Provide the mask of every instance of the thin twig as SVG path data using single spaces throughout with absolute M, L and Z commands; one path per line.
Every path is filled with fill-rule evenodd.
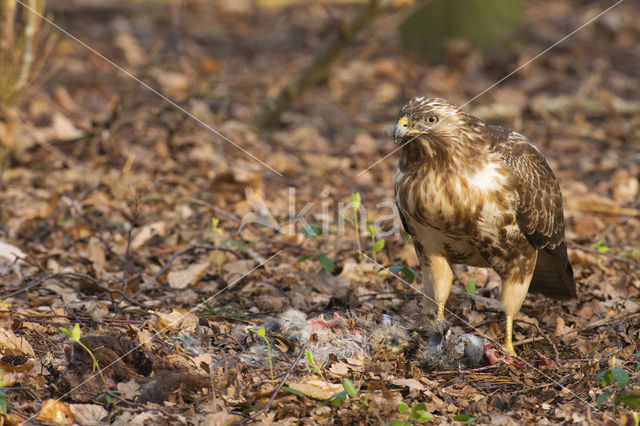
M 471 369 L 444 370 L 442 371 L 434 371 L 430 373 L 436 375 L 453 374 L 458 374 L 462 373 L 471 374 L 481 371 L 497 369 L 501 365 L 497 364 L 485 366 Z
M 619 315 L 611 319 L 606 318 L 595 323 L 591 324 L 578 328 L 569 331 L 564 333 L 557 338 L 561 340 L 566 336 L 575 333 L 581 332 L 589 329 L 607 325 L 623 320 L 628 319 L 635 317 L 640 316 L 640 308 L 634 312 L 626 312 Z
M 24 37 L 22 52 L 22 59 L 20 71 L 15 88 L 16 90 L 26 86 L 30 73 L 34 57 L 34 41 L 39 20 L 37 15 L 26 10 L 24 10 L 25 22 L 25 26 L 23 31 Z M 38 10 L 37 0 L 29 0 L 28 4 L 31 9 Z
M 34 322 L 51 324 L 51 319 L 57 318 L 69 320 L 79 320 L 84 323 L 88 322 L 99 323 L 107 323 L 122 324 L 137 325 L 146 323 L 142 320 L 108 318 L 103 318 L 98 321 L 90 317 L 76 316 L 57 314 L 50 313 L 42 314 L 31 312 L 24 312 L 2 311 L 0 313 L 0 317 L 5 316 L 10 316 L 8 317 L 17 316 L 22 317 L 24 322 Z
M 123 291 L 115 289 L 111 289 L 108 287 L 103 285 L 101 281 L 89 275 L 73 272 L 66 272 L 64 273 L 51 273 L 39 278 L 34 282 L 26 286 L 7 294 L 1 295 L 5 299 L 14 296 L 17 294 L 22 293 L 40 285 L 50 279 L 58 279 L 64 283 L 63 279 L 67 278 L 87 280 L 97 287 L 103 292 L 109 295 L 113 303 L 116 303 L 112 296 L 112 292 L 118 294 L 124 299 L 131 304 L 139 307 L 145 310 L 149 310 L 150 308 L 129 298 Z

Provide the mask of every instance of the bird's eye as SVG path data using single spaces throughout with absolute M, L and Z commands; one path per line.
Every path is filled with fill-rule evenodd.
M 431 116 L 427 116 L 425 120 L 427 124 L 431 124 L 432 125 L 438 122 L 438 117 L 434 115 L 429 115 Z

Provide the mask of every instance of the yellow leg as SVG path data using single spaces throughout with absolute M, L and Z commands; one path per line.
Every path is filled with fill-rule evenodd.
M 444 317 L 444 307 L 451 289 L 453 278 L 453 274 L 447 261 L 444 257 L 431 255 L 422 266 L 423 289 L 425 298 L 425 313 L 436 313 L 437 319 L 441 321 Z
M 512 342 L 512 333 L 513 321 L 513 317 L 507 314 L 506 319 L 506 330 L 505 345 L 504 345 L 507 352 L 515 356 L 516 355 Z
M 445 307 L 444 303 L 439 303 L 438 305 L 437 316 L 437 320 L 443 320 L 444 318 L 444 309 Z

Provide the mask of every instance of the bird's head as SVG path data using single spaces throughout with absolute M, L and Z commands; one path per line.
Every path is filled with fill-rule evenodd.
M 460 131 L 468 121 L 468 116 L 457 107 L 442 99 L 436 98 L 416 97 L 409 101 L 406 105 L 401 108 L 393 133 L 393 139 L 396 144 L 404 144 L 413 139 L 425 139 L 419 137 L 423 135 L 430 136 L 426 139 L 437 139 L 441 140 L 456 139 Z

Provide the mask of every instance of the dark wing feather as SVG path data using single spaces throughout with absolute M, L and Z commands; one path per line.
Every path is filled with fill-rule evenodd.
M 416 238 L 408 223 L 406 217 L 404 216 L 402 207 L 398 201 L 397 196 L 398 189 L 396 186 L 396 206 L 404 229 L 407 234 L 411 236 L 415 251 L 418 259 L 422 259 L 422 246 L 420 242 Z
M 404 216 L 402 212 L 402 210 L 401 206 L 397 203 L 396 202 L 397 210 L 398 210 L 401 221 L 401 222 L 406 233 L 412 236 L 412 233 Z
M 564 241 L 564 222 L 561 193 L 558 181 L 542 155 L 525 137 L 515 132 L 510 132 L 507 137 L 504 130 L 495 126 L 488 126 L 496 143 L 495 147 L 512 172 L 512 183 L 519 197 L 516 218 L 519 228 L 533 246 L 539 249 L 537 262 L 530 287 L 532 291 L 539 292 L 554 298 L 568 298 L 576 296 L 576 288 Z

